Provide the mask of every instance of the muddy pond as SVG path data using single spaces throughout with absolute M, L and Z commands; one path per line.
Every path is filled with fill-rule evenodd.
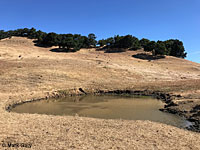
M 19 113 L 32 113 L 54 115 L 68 115 L 72 116 L 77 115 L 84 117 L 88 117 L 106 119 L 115 119 L 136 120 L 148 120 L 163 123 L 181 128 L 187 127 L 192 124 L 183 118 L 176 115 L 164 112 L 159 111 L 159 109 L 164 107 L 165 104 L 161 101 L 151 97 L 143 96 L 126 96 L 128 95 L 121 96 L 105 95 L 103 96 L 86 96 L 78 97 L 80 96 L 57 99 L 53 99 L 31 102 L 30 102 L 15 106 L 11 111 Z

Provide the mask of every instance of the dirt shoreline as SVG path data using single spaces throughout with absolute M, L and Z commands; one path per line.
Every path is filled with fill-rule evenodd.
M 57 53 L 49 51 L 53 48 L 43 48 L 34 46 L 33 40 L 17 37 L 0 41 L 0 125 L 0 149 L 26 149 L 31 143 L 31 149 L 51 150 L 58 149 L 139 149 L 143 150 L 146 149 L 192 149 L 196 150 L 200 149 L 200 134 L 168 125 L 149 121 L 136 121 L 104 119 L 99 119 L 80 117 L 43 115 L 35 114 L 19 114 L 5 110 L 13 104 L 36 100 L 69 95 L 76 95 L 88 93 L 98 93 L 113 91 L 119 94 L 123 91 L 130 93 L 130 91 L 140 94 L 138 91 L 159 92 L 158 97 L 167 101 L 168 105 L 164 110 L 168 111 L 181 113 L 193 120 L 199 119 L 200 91 L 200 64 L 186 60 L 167 56 L 166 58 L 151 61 L 132 57 L 143 52 L 142 50 L 119 53 L 106 53 L 92 49 L 83 49 L 75 53 Z M 8 143 L 12 144 L 12 148 L 9 147 Z
M 111 94 L 117 95 L 121 95 L 126 94 L 131 95 L 148 96 L 152 96 L 163 101 L 166 105 L 162 108 L 159 110 L 181 116 L 182 117 L 191 122 L 192 124 L 191 126 L 186 128 L 187 129 L 191 131 L 198 132 L 200 132 L 200 116 L 199 118 L 197 114 L 195 117 L 194 113 L 198 114 L 199 113 L 200 113 L 199 105 L 193 106 L 199 108 L 195 110 L 197 111 L 190 111 L 188 114 L 188 112 L 184 110 L 180 110 L 180 105 L 176 104 L 173 100 L 177 98 L 184 100 L 184 98 L 179 95 L 174 95 L 167 93 L 166 93 L 159 91 L 149 91 L 145 90 L 143 91 L 125 90 L 104 91 L 103 90 L 95 91 L 93 89 L 93 93 L 86 93 L 82 88 L 78 88 L 78 89 L 80 93 L 78 95 L 77 91 L 74 93 L 68 94 L 71 92 L 65 92 L 68 90 L 63 91 L 59 91 L 56 95 L 55 93 L 57 92 L 54 92 L 53 96 L 49 96 L 44 98 L 30 100 L 19 102 L 21 103 L 8 104 L 10 105 L 6 106 L 6 111 L 11 112 L 12 108 L 17 107 L 15 106 L 20 105 L 26 103 L 37 101 L 46 100 L 54 98 L 61 98 L 71 96 L 93 95 L 107 95 L 105 94 L 113 95 Z M 190 103 L 192 100 L 191 98 Z

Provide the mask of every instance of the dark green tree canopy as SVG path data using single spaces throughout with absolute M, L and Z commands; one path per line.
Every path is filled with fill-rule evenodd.
M 103 39 L 101 40 L 99 40 L 97 44 L 100 44 L 98 45 L 103 46 L 107 44 L 107 41 Z
M 158 55 L 168 55 L 177 57 L 181 58 L 185 58 L 187 54 L 185 51 L 185 49 L 182 42 L 178 40 L 177 40 L 169 39 L 171 40 L 163 41 L 158 41 L 156 42 L 152 41 L 145 46 L 144 45 L 144 50 L 147 51 L 153 52 L 153 54 Z
M 144 48 L 147 44 L 151 42 L 150 40 L 143 38 L 139 41 L 139 42 L 142 48 L 143 47 Z
M 167 54 L 167 50 L 164 42 L 160 41 L 159 41 L 155 44 L 154 55 L 166 55 Z
M 127 35 L 125 36 L 124 36 L 115 41 L 114 46 L 114 47 L 121 48 L 128 48 L 132 47 L 133 43 L 133 39 L 134 40 L 132 36 L 133 35 Z
M 88 42 L 90 48 L 91 45 L 92 47 L 96 47 L 96 45 L 97 43 L 95 34 L 91 33 L 88 35 L 88 40 L 89 44 Z
M 117 35 L 113 37 L 108 37 L 110 38 L 100 40 L 97 42 L 96 39 L 96 35 L 93 33 L 91 33 L 87 36 L 83 36 L 79 34 L 57 34 L 53 32 L 49 33 L 43 32 L 40 30 L 37 31 L 35 28 L 27 29 L 29 28 L 21 28 L 23 29 L 10 30 L 8 31 L 0 30 L 0 40 L 6 38 L 12 38 L 10 37 L 15 36 L 26 37 L 32 39 L 36 39 L 36 45 L 41 46 L 47 47 L 58 46 L 62 49 L 66 49 L 66 51 L 76 51 L 82 48 L 85 48 L 96 47 L 97 43 L 98 43 L 101 47 L 102 46 L 106 45 L 106 47 L 104 48 L 111 49 L 113 48 L 118 49 L 137 50 L 143 47 L 145 51 L 152 52 L 152 54 L 157 55 L 168 55 L 177 57 L 181 58 L 185 58 L 187 54 L 183 45 L 183 42 L 176 39 L 172 39 L 164 41 L 156 41 L 158 42 L 148 40 L 148 39 L 143 38 L 140 40 L 134 36 L 130 35 L 121 36 Z
M 118 35 L 116 36 L 105 39 L 99 40 L 100 43 L 98 44 L 102 45 L 102 43 L 105 45 L 107 45 L 107 48 L 120 48 L 134 50 L 141 48 L 141 46 L 139 42 L 138 38 L 135 37 L 131 35 L 121 36 Z
M 166 41 L 165 42 L 166 47 L 168 50 L 168 54 L 171 56 L 179 57 L 181 58 L 185 58 L 187 54 L 185 51 L 185 49 L 183 45 L 183 42 L 176 39 L 175 40 L 171 39 Z
M 145 45 L 144 46 L 144 51 L 153 52 L 154 49 L 155 51 L 156 42 L 155 41 L 151 41 L 149 42 Z

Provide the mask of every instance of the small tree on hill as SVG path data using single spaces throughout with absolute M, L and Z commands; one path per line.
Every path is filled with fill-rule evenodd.
M 115 41 L 116 40 L 112 37 L 108 38 L 106 40 L 106 45 L 112 47 L 114 45 Z
M 0 40 L 6 38 L 6 34 L 4 30 L 0 30 Z
M 178 40 L 174 40 L 173 39 L 165 41 L 166 49 L 167 47 L 168 53 L 169 55 L 181 58 L 185 58 L 187 54 L 185 51 L 185 49 L 183 45 L 183 42 Z
M 103 46 L 107 44 L 106 40 L 102 39 L 103 40 L 99 40 L 98 43 L 100 46 Z
M 29 31 L 28 36 L 28 38 L 35 39 L 36 38 L 36 34 L 37 32 L 35 28 L 31 28 Z
M 144 48 L 149 42 L 150 44 L 150 40 L 144 38 L 139 41 L 139 42 L 142 48 L 143 47 Z
M 166 55 L 166 52 L 167 50 L 164 43 L 160 41 L 159 41 L 155 44 L 154 55 Z
M 89 46 L 97 47 L 96 46 L 97 43 L 95 34 L 91 33 L 88 35 L 88 38 Z
M 153 52 L 155 50 L 156 42 L 154 41 L 152 41 L 150 42 L 144 46 L 144 51 L 151 52 Z
M 141 43 L 140 45 L 139 39 L 133 36 L 132 38 L 132 42 L 133 42 L 131 47 L 129 47 L 133 50 L 136 50 L 141 48 Z
M 53 46 L 57 46 L 58 44 L 57 34 L 53 32 L 49 33 L 43 38 L 45 39 L 43 39 L 41 44 L 43 44 L 45 46 L 49 47 Z

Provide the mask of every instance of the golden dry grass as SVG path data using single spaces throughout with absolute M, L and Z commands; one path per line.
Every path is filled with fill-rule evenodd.
M 75 53 L 56 53 L 49 50 L 53 48 L 43 48 L 34 46 L 33 40 L 17 37 L 11 39 L 5 39 L 0 41 L 0 133 L 0 140 L 18 143 L 29 142 L 33 144 L 31 149 L 127 149 L 200 149 L 200 134 L 195 133 L 174 127 L 158 123 L 147 121 L 108 120 L 87 118 L 63 116 L 52 116 L 32 114 L 24 114 L 8 113 L 5 109 L 6 106 L 22 101 L 41 98 L 51 95 L 58 90 L 65 90 L 74 93 L 79 93 L 78 89 L 81 88 L 90 93 L 99 90 L 131 89 L 134 90 L 157 90 L 186 95 L 193 93 L 199 96 L 200 90 L 200 64 L 185 60 L 168 56 L 164 59 L 160 59 L 151 61 L 138 59 L 131 56 L 142 52 L 142 50 L 136 51 L 130 51 L 123 53 L 106 53 L 92 49 L 87 50 L 83 49 Z M 1 144 L 0 149 L 3 148 Z

